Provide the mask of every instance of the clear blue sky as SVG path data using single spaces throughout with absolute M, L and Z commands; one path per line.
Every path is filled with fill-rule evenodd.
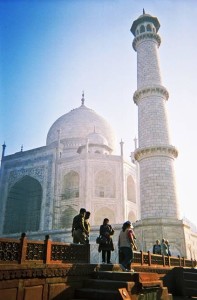
M 176 162 L 177 187 L 183 215 L 197 225 L 196 214 L 197 201 L 196 190 L 197 151 L 197 139 L 196 135 L 197 121 L 197 110 L 196 81 L 197 59 L 196 51 L 197 47 L 197 2 L 193 0 L 146 0 L 40 0 L 18 1 L 0 0 L 1 39 L 0 44 L 0 143 L 7 142 L 6 154 L 11 154 L 19 151 L 22 144 L 25 150 L 31 149 L 45 145 L 47 133 L 53 122 L 61 115 L 80 105 L 81 93 L 85 91 L 86 105 L 107 119 L 116 131 L 118 140 L 123 139 L 126 155 L 133 151 L 134 145 L 133 140 L 137 133 L 137 107 L 132 101 L 133 94 L 136 89 L 136 54 L 132 48 L 133 35 L 129 31 L 133 21 L 142 13 L 143 7 L 146 12 L 158 17 L 161 27 L 159 31 L 162 41 L 159 51 L 163 83 L 168 89 L 170 96 L 167 104 L 169 115 L 172 144 L 178 148 L 179 156 Z

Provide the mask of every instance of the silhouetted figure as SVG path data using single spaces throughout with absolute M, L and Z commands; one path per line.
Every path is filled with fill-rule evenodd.
M 107 263 L 109 264 L 111 263 L 110 258 L 111 260 L 111 251 L 114 251 L 114 247 L 112 237 L 111 237 L 114 233 L 114 231 L 112 227 L 109 223 L 109 219 L 107 218 L 106 217 L 103 221 L 103 223 L 100 227 L 100 232 L 101 240 L 102 240 L 100 244 L 99 243 L 98 251 L 101 252 L 102 250 L 102 263 L 106 263 L 106 254 L 107 256 Z
M 80 209 L 80 213 L 73 218 L 72 231 L 73 243 L 77 243 L 84 244 L 86 243 L 86 237 L 88 234 L 88 232 L 85 227 L 84 223 L 86 211 L 86 209 L 82 208 Z

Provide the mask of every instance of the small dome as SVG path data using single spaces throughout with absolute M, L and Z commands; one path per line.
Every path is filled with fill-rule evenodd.
M 143 9 L 143 14 L 141 15 L 134 21 L 130 30 L 133 34 L 135 37 L 135 31 L 138 25 L 144 22 L 148 22 L 153 23 L 156 29 L 156 31 L 157 33 L 160 27 L 160 24 L 157 18 L 150 15 L 151 14 L 146 14 L 144 10 Z
M 47 141 L 46 142 L 47 146 L 53 143 L 58 141 L 58 130 L 60 130 L 60 140 L 72 139 L 79 140 L 86 139 L 89 135 L 91 139 L 98 142 L 99 141 L 107 145 L 114 150 L 116 149 L 116 136 L 111 126 L 104 118 L 100 116 L 93 110 L 87 107 L 83 104 L 79 107 L 70 111 L 70 112 L 63 115 L 55 121 L 49 130 L 47 137 Z M 95 127 L 97 133 L 91 133 Z
M 108 143 L 106 138 L 102 135 L 98 133 L 94 132 L 92 133 L 91 133 L 87 136 L 89 143 L 90 144 L 103 145 L 108 146 Z

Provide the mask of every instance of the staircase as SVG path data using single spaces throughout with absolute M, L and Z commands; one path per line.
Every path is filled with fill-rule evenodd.
M 98 300 L 119 300 L 123 299 L 127 300 L 131 299 L 138 300 L 156 300 L 160 299 L 165 300 L 171 300 L 172 298 L 171 294 L 168 294 L 168 289 L 164 287 L 162 282 L 159 278 L 158 274 L 154 273 L 144 273 L 116 271 L 96 271 L 92 273 L 92 278 L 84 281 L 82 288 L 75 290 L 75 294 L 74 299 L 83 300 L 93 299 Z
M 195 268 L 184 268 L 178 267 L 173 269 L 163 277 L 163 281 L 165 285 L 172 294 L 181 297 L 188 297 L 192 298 L 193 297 L 197 298 L 197 269 Z

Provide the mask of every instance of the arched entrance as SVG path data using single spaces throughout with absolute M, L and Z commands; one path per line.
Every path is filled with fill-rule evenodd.
M 5 214 L 4 225 L 4 233 L 15 233 L 31 231 L 36 231 L 39 229 L 40 219 L 41 206 L 42 196 L 42 188 L 40 183 L 35 179 L 29 176 L 25 176 L 19 181 L 14 184 L 9 193 L 7 198 Z

